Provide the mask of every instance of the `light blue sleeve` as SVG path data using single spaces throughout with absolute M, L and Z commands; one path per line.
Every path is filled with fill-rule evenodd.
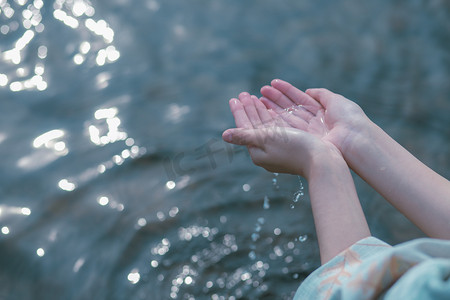
M 401 244 L 393 247 L 373 237 L 369 237 L 359 241 L 316 270 L 301 284 L 296 293 L 294 299 L 341 299 L 346 300 L 355 299 L 384 299 L 388 300 L 407 299 L 450 299 L 450 241 L 431 239 L 420 239 Z

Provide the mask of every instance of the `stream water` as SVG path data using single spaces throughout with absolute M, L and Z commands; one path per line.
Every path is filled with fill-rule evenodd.
M 355 100 L 372 119 L 429 166 L 449 179 L 450 135 L 449 105 L 450 85 L 450 3 L 444 0 L 423 1 L 237 0 L 147 0 L 141 1 L 119 0 L 0 0 L 0 190 L 0 299 L 290 299 L 303 279 L 319 265 L 318 250 L 306 184 L 303 192 L 298 194 L 299 182 L 296 176 L 275 175 L 253 166 L 245 148 L 230 146 L 221 141 L 221 131 L 234 125 L 227 100 L 243 91 L 259 94 L 259 88 L 274 78 L 282 78 L 301 88 L 326 87 Z M 393 244 L 424 235 L 355 175 L 357 188 L 373 234 Z

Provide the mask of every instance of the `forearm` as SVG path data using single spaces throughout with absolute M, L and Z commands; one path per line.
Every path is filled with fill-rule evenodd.
M 321 260 L 323 264 L 359 240 L 366 237 L 370 236 L 370 232 L 366 220 L 359 202 L 351 174 L 346 163 L 340 154 L 334 154 L 329 157 L 317 159 L 307 177 L 312 208 L 319 244 Z
M 367 127 L 362 131 L 364 134 L 355 139 L 351 148 L 344 151 L 344 158 L 352 169 L 357 173 L 387 200 L 429 236 L 439 238 L 450 239 L 450 185 L 449 181 L 427 167 L 388 135 L 374 123 L 369 122 Z

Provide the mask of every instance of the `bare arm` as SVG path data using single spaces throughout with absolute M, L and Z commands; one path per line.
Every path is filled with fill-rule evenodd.
M 346 145 L 346 149 L 343 149 L 344 158 L 352 169 L 356 172 L 388 201 L 428 235 L 435 238 L 450 239 L 450 182 L 432 170 L 420 161 L 394 140 L 380 128 L 371 121 L 367 121 L 365 129 L 352 140 L 351 144 Z
M 340 154 L 334 154 L 327 158 L 320 158 L 321 161 L 315 164 L 307 178 L 313 214 L 320 249 L 321 263 L 325 263 L 344 250 L 361 239 L 370 236 L 370 232 L 357 195 L 352 177 L 346 163 Z
M 284 119 L 297 128 L 297 121 L 304 118 L 297 109 L 287 115 L 285 110 L 300 106 L 306 108 L 310 113 L 309 125 L 305 130 L 316 134 L 323 140 L 331 143 L 339 149 L 349 166 L 395 207 L 429 236 L 437 238 L 450 239 L 450 182 L 426 166 L 405 149 L 369 119 L 358 105 L 340 95 L 331 92 L 325 89 L 310 89 L 304 93 L 283 80 L 273 80 L 270 86 L 266 86 L 261 89 L 264 104 L 275 111 L 277 115 Z

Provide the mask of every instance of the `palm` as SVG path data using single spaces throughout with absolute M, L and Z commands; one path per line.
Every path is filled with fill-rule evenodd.
M 263 96 L 261 100 L 270 111 L 273 118 L 279 119 L 284 126 L 295 128 L 312 134 L 318 137 L 323 141 L 332 144 L 336 147 L 341 150 L 346 139 L 357 127 L 357 123 L 364 115 L 361 109 L 354 103 L 341 96 L 322 89 L 309 92 L 320 99 L 320 101 L 297 89 L 288 83 L 280 80 L 272 81 L 272 86 L 266 86 L 261 89 Z
M 241 93 L 238 99 L 230 99 L 230 107 L 232 112 L 238 129 L 231 129 L 224 132 L 224 139 L 235 144 L 248 146 L 249 153 L 255 164 L 263 167 L 271 172 L 275 172 L 297 174 L 304 175 L 308 168 L 310 159 L 313 153 L 329 153 L 329 150 L 337 151 L 334 145 L 321 139 L 323 135 L 321 131 L 323 127 L 315 122 L 312 118 L 308 118 L 309 123 L 304 120 L 301 116 L 297 117 L 293 113 L 301 115 L 301 111 L 292 111 L 278 112 L 266 108 L 266 107 L 260 99 L 247 93 Z M 234 131 L 233 140 L 226 134 Z M 293 160 L 294 156 L 303 158 L 298 160 Z

